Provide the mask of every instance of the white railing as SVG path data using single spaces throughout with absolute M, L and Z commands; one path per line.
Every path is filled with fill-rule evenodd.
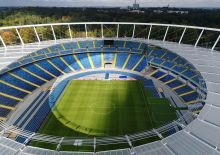
M 170 29 L 175 28 L 181 28 L 181 32 L 179 32 L 177 38 L 175 42 L 179 43 L 180 44 L 182 43 L 183 39 L 187 34 L 185 33 L 189 30 L 193 30 L 198 31 L 197 34 L 196 38 L 194 38 L 195 42 L 194 40 L 193 46 L 197 47 L 202 38 L 207 34 L 204 32 L 212 32 L 211 36 L 207 36 L 208 38 L 214 35 L 216 36 L 211 39 L 213 40 L 207 42 L 207 43 L 211 43 L 211 47 L 208 47 L 212 50 L 215 50 L 217 45 L 218 45 L 220 38 L 220 34 L 219 36 L 220 29 L 193 26 L 181 25 L 168 24 L 146 23 L 137 23 L 115 22 L 87 22 L 83 23 L 79 22 L 80 23 L 56 23 L 42 24 L 30 25 L 16 26 L 2 27 L 0 28 L 0 32 L 7 31 L 11 31 L 16 37 L 17 35 L 17 40 L 16 45 L 20 45 L 23 46 L 30 43 L 34 43 L 38 42 L 40 43 L 43 41 L 40 35 L 40 32 L 36 29 L 43 27 L 47 27 L 50 32 L 50 40 L 58 41 L 56 40 L 60 39 L 57 37 L 59 32 L 54 28 L 57 26 L 61 26 L 66 28 L 64 29 L 63 29 L 61 33 L 69 33 L 67 38 L 66 36 L 65 39 L 72 39 L 74 38 L 72 30 L 73 30 L 72 26 L 81 26 L 80 31 L 86 34 L 82 37 L 84 38 L 88 38 L 90 37 L 89 32 L 90 32 L 89 27 L 90 26 L 98 25 L 100 33 L 100 35 L 95 37 L 103 38 L 107 38 L 103 32 L 110 29 L 105 26 L 114 26 L 114 30 L 112 29 L 113 30 L 115 35 L 111 37 L 119 38 L 120 36 L 120 31 L 122 30 L 126 30 L 120 27 L 125 26 L 130 26 L 130 30 L 128 27 L 127 32 L 130 31 L 130 36 L 125 36 L 133 39 L 137 37 L 136 35 L 137 31 L 139 33 L 146 29 L 148 29 L 148 30 L 145 35 L 144 33 L 144 38 L 149 40 L 155 38 L 152 38 L 152 34 L 155 33 L 153 28 L 157 28 L 157 33 L 158 31 L 158 27 L 162 28 L 163 26 L 164 30 L 164 33 L 160 35 L 162 35 L 160 40 L 164 42 L 170 40 L 166 37 L 170 34 L 176 33 Z M 29 35 L 34 35 L 35 39 L 31 42 L 25 43 L 24 38 L 21 34 L 20 30 L 26 28 L 30 29 L 33 34 Z M 7 48 L 9 46 L 14 45 L 14 44 L 5 39 L 1 32 L 0 35 L 0 41 L 3 47 Z M 146 26 L 147 28 L 138 29 L 137 30 L 138 26 Z M 94 30 L 98 30 L 96 27 Z

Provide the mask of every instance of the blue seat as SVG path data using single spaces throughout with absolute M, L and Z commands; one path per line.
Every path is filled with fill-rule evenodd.
M 163 63 L 163 62 L 164 61 L 159 58 L 154 58 L 151 62 L 157 65 L 159 65 Z
M 49 113 L 51 109 L 50 108 L 49 104 L 48 103 L 48 99 L 47 99 L 40 108 L 37 112 L 33 117 L 30 122 L 29 122 L 25 128 L 25 129 L 29 131 L 36 132 L 40 127 L 45 119 Z
M 6 94 L 16 97 L 20 98 L 24 98 L 28 93 L 22 91 L 14 88 L 5 84 L 1 83 L 0 84 L 0 92 Z
M 174 63 L 181 65 L 185 65 L 187 62 L 184 58 L 180 57 L 174 61 L 176 62 Z
M 41 85 L 45 83 L 46 82 L 38 78 L 23 70 L 19 68 L 15 70 L 14 69 L 12 73 L 13 73 L 22 78 L 33 83 L 38 84 L 36 85 Z
M 102 40 L 96 40 L 95 42 L 95 46 L 98 47 L 103 47 L 104 43 L 104 41 Z
M 164 55 L 166 51 L 165 51 L 161 49 L 157 49 L 152 52 L 151 53 L 150 57 L 151 56 L 159 57 L 159 58 L 163 56 Z
M 59 56 L 59 52 L 52 52 L 54 53 L 50 53 L 46 54 L 47 58 Z
M 16 68 L 20 66 L 21 66 L 21 64 L 17 62 L 14 62 L 10 64 L 7 66 L 7 68 L 12 69 Z
M 33 57 L 34 57 L 38 55 L 37 52 L 34 52 L 29 55 Z
M 80 41 L 79 44 L 80 44 L 80 48 L 94 48 L 93 41 Z
M 174 64 L 172 62 L 168 61 L 167 61 L 161 65 L 169 69 L 170 68 L 174 66 Z
M 159 98 L 160 97 L 158 93 L 158 92 L 155 87 L 151 87 L 150 89 L 152 93 L 153 96 L 157 98 Z
M 101 47 L 98 47 L 94 48 L 89 48 L 88 51 L 91 52 L 101 52 L 102 50 L 102 48 Z
M 143 51 L 141 49 L 137 50 L 139 49 L 132 49 L 132 52 L 135 53 L 141 53 Z
M 26 139 L 26 138 L 19 136 L 17 136 L 15 140 L 16 141 L 20 143 L 24 143 Z
M 49 105 L 48 104 L 48 99 L 47 99 L 36 113 L 32 118 L 30 122 L 29 122 L 25 128 L 25 129 L 30 131 L 35 132 L 39 129 L 41 125 L 49 113 L 50 111 L 51 110 Z
M 30 63 L 34 61 L 30 56 L 29 58 L 27 58 L 20 60 L 20 64 L 21 63 L 24 65 Z
M 114 59 L 114 54 L 112 53 L 104 53 L 104 60 L 107 61 L 113 61 Z
M 60 71 L 59 71 L 50 64 L 47 60 L 45 60 L 37 62 L 37 64 L 49 72 L 56 76 L 57 76 L 61 75 Z
M 35 99 L 33 103 L 32 101 L 32 103 L 24 112 L 19 118 L 22 117 L 20 118 L 24 117 L 26 112 L 30 111 L 29 112 L 29 116 L 28 114 L 25 118 L 22 119 L 22 121 L 18 127 L 23 127 L 31 116 L 39 106 L 40 104 L 46 97 L 49 93 L 49 91 L 46 92 L 42 94 L 44 95 L 41 95 L 41 100 L 39 100 Z M 19 120 L 16 120 L 16 122 L 19 122 Z
M 191 77 L 195 75 L 195 74 L 191 69 L 190 71 L 189 69 L 185 71 L 181 74 L 185 75 L 185 76 L 190 78 Z
M 142 70 L 148 66 L 148 60 L 146 58 L 142 59 L 142 60 L 135 69 L 135 71 L 141 72 Z
M 37 55 L 40 55 L 45 54 L 50 52 L 46 49 L 48 48 L 43 48 L 45 49 L 41 49 L 36 52 Z
M 176 66 L 172 68 L 173 70 L 179 73 L 183 72 L 185 69 L 185 68 L 178 66 Z
M 91 67 L 90 63 L 88 59 L 88 57 L 86 53 L 81 53 L 83 54 L 78 54 L 76 55 L 80 61 L 81 63 L 86 69 L 90 69 Z
M 179 86 L 183 84 L 182 82 L 177 79 L 167 84 L 169 87 L 174 88 Z
M 163 59 L 167 59 L 171 61 L 173 61 L 177 56 L 177 54 L 173 53 L 168 51 L 164 57 L 163 58 Z
M 182 96 L 182 99 L 186 102 L 188 102 L 192 101 L 197 100 L 198 96 L 198 94 L 199 93 L 195 92 L 184 96 Z
M 69 64 L 70 64 L 70 65 L 73 69 L 78 71 L 82 69 L 80 67 L 74 58 L 73 55 L 68 55 L 66 56 L 62 56 L 63 59 Z
M 203 83 L 204 80 L 202 76 L 200 75 L 196 75 L 198 76 L 193 77 L 192 80 L 199 84 L 205 85 L 204 84 L 206 83 Z
M 169 81 L 173 79 L 174 79 L 174 77 L 168 74 L 169 75 L 167 75 L 159 80 L 163 82 L 164 82 L 164 83 Z
M 83 53 L 87 52 L 87 49 L 85 48 L 78 48 L 80 49 L 76 49 L 75 48 L 74 53 Z
M 127 48 L 131 48 L 138 49 L 138 48 L 140 44 L 141 43 L 137 42 L 127 41 L 126 44 L 125 48 L 126 47 Z
M 25 67 L 25 68 L 30 71 L 41 77 L 50 81 L 52 78 L 53 80 L 53 77 L 47 73 L 42 70 L 38 67 L 32 64 L 28 65 Z
M 116 67 L 118 68 L 122 68 L 128 56 L 128 54 L 126 53 L 119 53 L 117 54 Z
M 55 45 L 48 48 L 53 52 L 57 52 L 62 51 L 64 50 L 62 46 L 59 44 L 60 45 Z
M 41 92 L 34 100 L 28 107 L 19 117 L 14 123 L 15 127 L 19 121 L 23 118 L 25 114 L 29 111 L 32 106 L 33 108 L 33 106 L 40 97 L 42 96 L 43 92 Z
M 75 50 L 73 49 L 78 49 L 78 46 L 76 42 L 71 42 L 69 43 L 65 43 L 62 45 L 66 48 L 64 49 L 70 49 Z
M 115 52 L 116 50 L 116 48 L 114 47 L 104 47 L 103 50 L 105 53 L 110 52 Z
M 141 43 L 140 49 L 142 50 L 147 49 L 147 45 L 143 43 L 142 45 Z
M 7 116 L 10 112 L 11 110 L 3 108 L 0 108 L 0 117 L 7 117 Z
M 149 56 L 149 54 L 153 52 L 154 50 L 154 48 L 149 46 L 148 46 L 146 51 L 146 55 Z
M 109 79 L 109 73 L 106 73 L 105 75 L 105 79 Z
M 59 83 L 59 84 L 53 92 L 51 93 L 49 103 L 50 107 L 53 108 L 56 102 L 59 98 L 63 91 L 66 87 L 68 82 L 70 81 L 67 80 L 65 80 Z
M 87 41 L 80 41 L 78 42 L 80 46 L 80 48 L 87 48 Z
M 143 79 L 144 83 L 144 87 L 154 87 L 154 84 L 152 80 L 148 79 Z
M 152 75 L 152 77 L 157 78 L 158 78 L 166 74 L 166 73 L 163 72 L 158 70 L 157 72 Z
M 118 47 L 117 50 L 119 52 L 130 52 L 131 50 L 127 48 L 122 47 Z
M 114 41 L 114 46 L 117 47 L 124 47 L 125 41 Z
M 0 100 L 2 105 L 11 106 L 11 107 L 15 107 L 16 105 L 19 101 L 18 101 L 14 99 L 10 98 L 0 95 Z
M 16 86 L 29 91 L 34 91 L 32 90 L 36 89 L 36 87 L 25 82 L 19 79 L 18 79 L 11 75 L 7 73 L 4 73 L 6 74 L 2 75 L 0 79 L 15 86 Z
M 178 95 L 186 93 L 192 91 L 193 89 L 187 85 L 185 86 L 184 86 L 175 90 L 175 91 Z
M 38 55 L 32 58 L 36 61 L 41 60 L 46 58 L 46 55 Z
M 67 65 L 58 57 L 56 57 L 49 60 L 61 70 L 67 73 L 70 73 L 71 71 Z
M 130 57 L 130 58 L 125 68 L 127 69 L 131 69 L 137 64 L 140 59 L 141 59 L 142 55 L 140 55 L 132 54 Z
M 102 66 L 101 57 L 100 53 L 90 53 L 90 56 L 92 60 L 95 67 L 96 68 L 100 68 Z

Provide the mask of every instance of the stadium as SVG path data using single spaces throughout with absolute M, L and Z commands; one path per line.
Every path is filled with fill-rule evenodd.
M 219 66 L 220 56 L 218 51 L 220 46 L 220 29 L 181 25 L 145 23 L 93 22 L 85 23 L 54 23 L 5 27 L 0 28 L 0 112 L 0 155 L 77 155 L 81 154 L 90 155 L 94 154 L 103 155 L 151 155 L 165 154 L 170 155 L 179 154 L 183 155 L 196 154 L 202 155 L 211 154 L 215 155 L 220 154 L 220 123 L 219 119 L 220 111 Z M 9 36 L 13 36 L 17 39 L 11 40 Z M 32 37 L 29 41 L 26 36 Z

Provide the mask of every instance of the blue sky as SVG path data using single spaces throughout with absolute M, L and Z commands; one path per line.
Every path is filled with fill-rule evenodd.
M 132 5 L 133 1 L 134 0 L 0 0 L 0 6 L 51 6 L 76 7 L 81 6 L 79 7 L 94 6 L 125 6 Z M 220 7 L 220 0 L 137 0 L 140 5 L 144 7 L 152 7 L 164 6 L 170 4 L 170 6 L 175 7 Z

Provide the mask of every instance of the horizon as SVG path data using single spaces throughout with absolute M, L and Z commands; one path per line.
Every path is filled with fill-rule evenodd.
M 4 1 L 6 0 L 0 0 L 0 7 L 54 7 L 75 8 L 117 8 L 131 6 L 135 3 L 135 0 L 82 0 L 31 0 L 10 0 Z M 193 0 L 195 1 L 188 0 L 184 0 L 184 2 L 179 0 L 137 0 L 137 3 L 141 5 L 139 6 L 142 8 L 157 8 L 170 6 L 171 8 L 175 7 L 176 8 L 220 8 L 220 1 L 218 0 L 208 0 L 210 1 L 204 0 Z
M 75 9 L 79 8 L 83 9 L 84 8 L 89 8 L 87 9 L 91 8 L 92 10 L 92 8 L 97 9 L 95 8 L 100 9 L 116 8 L 120 9 L 118 8 L 125 8 L 130 6 L 0 6 L 0 8 L 71 8 Z M 220 6 L 214 7 L 192 7 L 194 6 L 190 7 L 182 7 L 170 6 L 167 8 L 171 8 L 186 9 L 220 9 Z M 140 5 L 140 9 L 144 9 L 157 8 L 165 8 L 168 6 L 159 6 L 145 7 L 141 7 Z

